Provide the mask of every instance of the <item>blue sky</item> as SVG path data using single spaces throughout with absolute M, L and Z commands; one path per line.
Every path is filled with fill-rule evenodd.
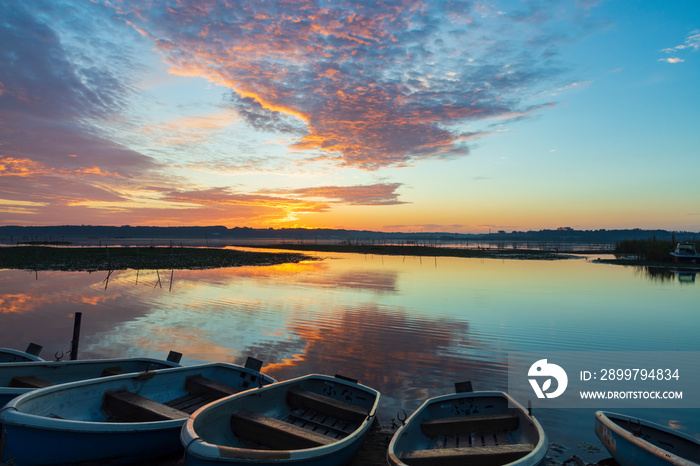
M 490 229 L 523 230 L 569 226 L 580 229 L 647 228 L 700 231 L 699 151 L 700 3 L 693 1 L 494 1 L 270 2 L 248 1 L 62 1 L 0 2 L 0 224 L 212 225 L 263 227 L 318 227 L 405 231 L 483 232 Z

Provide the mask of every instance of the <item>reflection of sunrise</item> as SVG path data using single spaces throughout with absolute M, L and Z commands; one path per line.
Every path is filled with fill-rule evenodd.
M 668 5 L 647 1 L 632 14 L 618 3 L 566 0 L 554 6 L 546 2 L 327 2 L 197 2 L 59 1 L 7 2 L 0 6 L 0 39 L 5 46 L 0 72 L 0 224 L 207 225 L 464 232 L 553 228 L 567 224 L 579 229 L 648 228 L 697 231 L 697 141 L 691 122 L 696 118 L 698 58 L 697 5 Z

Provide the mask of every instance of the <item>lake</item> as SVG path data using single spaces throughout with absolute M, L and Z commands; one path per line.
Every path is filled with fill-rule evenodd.
M 320 260 L 274 266 L 170 271 L 61 272 L 0 270 L 0 346 L 24 349 L 30 341 L 43 345 L 43 358 L 68 357 L 75 312 L 83 312 L 79 358 L 140 356 L 164 358 L 171 349 L 182 353 L 184 365 L 210 360 L 243 363 L 249 355 L 264 361 L 264 372 L 280 380 L 312 373 L 343 374 L 383 392 L 379 418 L 383 426 L 415 410 L 426 397 L 452 392 L 454 382 L 471 380 L 476 390 L 508 389 L 508 356 L 531 352 L 594 351 L 700 351 L 700 287 L 693 273 L 678 273 L 596 263 L 588 258 L 552 261 L 539 261 L 316 253 Z M 590 463 L 607 456 L 593 431 L 593 408 L 535 409 L 535 413 L 556 448 L 549 453 L 569 457 L 574 453 Z M 642 404 L 626 412 L 700 436 L 700 409 L 652 409 Z

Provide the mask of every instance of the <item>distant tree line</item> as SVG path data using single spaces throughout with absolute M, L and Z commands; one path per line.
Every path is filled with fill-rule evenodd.
M 61 241 L 73 238 L 105 239 L 134 238 L 166 238 L 228 239 L 232 240 L 247 238 L 302 240 L 325 239 L 334 239 L 339 241 L 356 240 L 384 241 L 391 240 L 462 241 L 481 241 L 560 242 L 602 244 L 617 244 L 623 241 L 632 240 L 680 241 L 684 240 L 693 241 L 700 239 L 700 232 L 674 232 L 663 230 L 626 229 L 622 230 L 576 230 L 569 228 L 561 228 L 554 230 L 500 232 L 484 234 L 472 234 L 437 232 L 383 232 L 363 230 L 329 229 L 304 229 L 300 228 L 264 229 L 242 227 L 228 228 L 224 226 L 174 226 L 170 227 L 150 226 L 129 226 L 64 225 L 62 226 L 0 226 L 0 239 L 5 242 L 14 242 L 35 240 L 46 241 Z

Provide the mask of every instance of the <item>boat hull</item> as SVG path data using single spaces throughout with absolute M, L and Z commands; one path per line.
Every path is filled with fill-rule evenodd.
M 700 466 L 700 441 L 675 430 L 647 421 L 615 413 L 599 411 L 595 413 L 595 433 L 616 462 L 621 466 Z
M 676 262 L 689 263 L 700 263 L 700 254 L 687 254 L 672 252 L 670 254 Z
M 107 431 L 103 429 L 93 431 L 89 428 L 70 430 L 64 428 L 40 427 L 33 425 L 13 425 L 4 449 L 4 461 L 13 460 L 16 465 L 72 465 L 97 462 L 112 464 L 128 464 L 164 456 L 163 452 L 176 452 L 181 449 L 178 437 L 182 422 L 168 428 L 162 427 L 152 430 L 137 429 Z
M 208 381 L 218 383 L 241 390 L 258 389 L 260 380 L 268 384 L 274 380 L 255 371 L 230 364 L 217 363 L 167 369 L 74 382 L 36 390 L 16 398 L 0 410 L 0 421 L 3 427 L 3 444 L 2 459 L 20 465 L 45 465 L 78 464 L 82 462 L 108 462 L 112 464 L 124 464 L 182 452 L 179 433 L 189 414 L 166 404 L 173 400 L 193 397 L 185 391 L 189 377 L 204 377 Z M 107 403 L 114 395 L 124 393 L 156 405 L 160 409 L 165 409 L 170 417 L 159 420 L 124 419 L 121 415 L 136 416 L 126 408 Z M 204 398 L 194 401 L 205 403 Z
M 199 466 L 219 464 L 240 465 L 300 465 L 309 466 L 346 465 L 353 459 L 375 419 L 380 393 L 368 387 L 349 381 L 327 376 L 310 375 L 262 388 L 254 393 L 249 392 L 217 401 L 195 412 L 182 429 L 180 438 L 185 450 L 187 466 Z M 244 438 L 254 428 L 239 423 L 245 421 L 248 411 L 272 424 L 286 432 L 287 428 L 304 438 L 302 425 L 310 430 L 314 420 L 323 419 L 323 424 L 313 426 L 313 432 L 334 436 L 332 441 L 324 437 L 319 441 L 327 443 L 318 446 L 301 445 L 296 438 L 285 446 L 269 444 L 263 446 L 259 445 L 275 437 L 276 432 L 260 434 L 258 439 Z M 311 413 L 318 408 L 308 405 L 301 409 L 294 399 L 294 393 L 303 393 L 302 398 L 312 392 L 327 401 L 326 395 L 338 402 L 352 404 L 356 409 L 350 417 L 331 411 Z M 297 417 L 306 408 L 304 421 Z M 344 432 L 338 430 L 342 424 Z
M 190 453 L 186 455 L 186 466 L 208 466 L 225 464 L 228 465 L 245 465 L 268 466 L 281 465 L 316 466 L 344 466 L 349 464 L 353 460 L 364 441 L 364 434 L 354 441 L 344 446 L 341 450 L 330 452 L 326 454 L 318 454 L 311 456 L 298 456 L 300 457 L 287 456 L 276 458 L 266 458 L 268 459 L 254 458 L 249 459 L 241 458 L 231 458 L 223 456 L 227 453 L 225 448 L 219 451 L 223 455 L 216 459 L 208 455 L 199 455 Z
M 522 466 L 536 466 L 545 464 L 548 445 L 546 435 L 537 421 L 519 404 L 505 393 L 493 391 L 481 391 L 444 395 L 428 399 L 415 411 L 397 431 L 390 442 L 387 454 L 387 462 L 392 466 L 433 465 L 447 466 L 472 464 Z

